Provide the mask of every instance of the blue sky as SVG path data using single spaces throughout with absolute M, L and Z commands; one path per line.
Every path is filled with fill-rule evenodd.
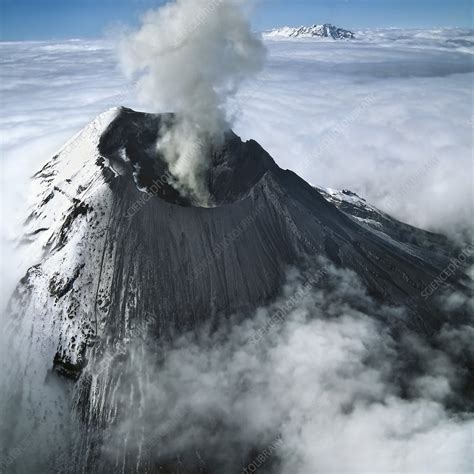
M 253 16 L 255 29 L 265 29 L 277 26 L 331 22 L 343 27 L 354 28 L 397 26 L 401 27 L 472 26 L 472 0 L 257 0 L 257 6 Z M 142 12 L 161 4 L 165 0 L 0 0 L 1 9 L 0 38 L 6 40 L 75 38 L 100 38 L 108 30 L 119 24 L 136 24 Z

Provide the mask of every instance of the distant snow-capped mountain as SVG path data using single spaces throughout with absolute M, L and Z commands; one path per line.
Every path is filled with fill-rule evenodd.
M 303 37 L 314 37 L 338 39 L 354 39 L 355 37 L 354 33 L 348 30 L 342 29 L 330 24 L 318 25 L 311 25 L 313 26 L 290 27 L 286 26 L 281 28 L 265 32 L 263 37 L 290 37 L 294 38 Z

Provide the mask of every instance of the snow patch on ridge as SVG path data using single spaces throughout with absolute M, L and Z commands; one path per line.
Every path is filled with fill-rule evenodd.
M 20 244 L 28 244 L 30 251 L 22 253 L 24 258 L 31 262 L 36 262 L 42 258 L 44 249 L 56 243 L 59 237 L 58 233 L 65 216 L 70 210 L 72 206 L 82 203 L 86 206 L 92 194 L 92 189 L 104 182 L 99 167 L 95 164 L 99 157 L 98 146 L 100 137 L 107 127 L 118 113 L 119 108 L 113 108 L 101 114 L 64 145 L 33 177 L 31 185 L 29 208 L 29 215 L 24 226 L 24 237 Z

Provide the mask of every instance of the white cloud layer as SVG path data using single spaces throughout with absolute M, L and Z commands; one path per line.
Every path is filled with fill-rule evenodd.
M 302 290 L 307 278 L 294 269 L 289 271 L 282 297 L 243 323 L 229 322 L 216 333 L 204 329 L 201 333 L 184 335 L 173 347 L 164 349 L 164 356 L 151 356 L 149 350 L 133 349 L 130 364 L 122 376 L 121 383 L 129 378 L 140 388 L 139 409 L 136 402 L 125 409 L 126 419 L 118 428 L 107 447 L 110 457 L 121 456 L 124 438 L 141 452 L 153 453 L 157 459 L 171 459 L 197 451 L 203 459 L 214 459 L 219 467 L 218 472 L 237 472 L 243 455 L 251 447 L 267 447 L 276 439 L 281 440 L 273 457 L 265 461 L 272 466 L 267 472 L 308 474 L 317 473 L 386 473 L 393 472 L 468 473 L 474 460 L 471 448 L 473 419 L 453 416 L 446 407 L 464 373 L 455 359 L 458 350 L 468 356 L 469 340 L 459 331 L 443 330 L 444 352 L 429 347 L 421 340 L 413 337 L 396 343 L 382 319 L 403 315 L 403 309 L 382 307 L 371 300 L 353 272 L 338 269 L 326 264 L 325 289 Z M 286 306 L 292 297 L 294 302 L 290 311 L 255 343 L 255 336 L 281 308 Z M 128 383 L 123 383 L 122 388 L 114 389 L 114 397 L 126 402 L 129 392 Z
M 247 138 L 254 138 L 273 155 L 281 166 L 292 169 L 313 184 L 353 190 L 378 207 L 408 223 L 427 229 L 455 234 L 469 227 L 473 211 L 472 176 L 473 112 L 472 106 L 473 62 L 472 31 L 452 30 L 379 30 L 365 33 L 364 40 L 344 42 L 309 40 L 268 40 L 269 58 L 265 72 L 243 92 L 237 106 L 240 113 L 234 128 Z
M 168 384 L 151 384 L 148 391 L 151 405 L 167 411 L 168 423 L 160 425 L 166 435 L 180 429 L 183 409 L 197 429 L 176 438 L 180 446 L 166 445 L 170 452 L 207 433 L 204 419 L 215 419 L 225 413 L 237 429 L 223 432 L 243 440 L 274 442 L 275 433 L 283 437 L 278 453 L 284 461 L 281 472 L 468 472 L 472 465 L 472 421 L 454 419 L 442 403 L 450 397 L 460 375 L 451 358 L 420 345 L 420 359 L 426 362 L 425 371 L 412 379 L 410 400 L 401 396 L 396 383 L 397 359 L 390 336 L 370 316 L 383 316 L 388 309 L 376 309 L 350 273 L 332 274 L 336 283 L 331 293 L 311 293 L 258 344 L 251 344 L 252 335 L 268 320 L 269 308 L 262 309 L 252 321 L 238 326 L 224 339 L 197 342 L 186 339 L 166 356 L 160 378 Z M 243 91 L 233 107 L 235 130 L 246 138 L 256 138 L 282 166 L 292 169 L 314 184 L 354 190 L 382 209 L 412 224 L 451 233 L 468 227 L 472 210 L 472 50 L 468 31 L 373 31 L 365 42 L 285 41 L 268 42 L 269 58 L 265 71 Z M 56 43 L 0 43 L 0 88 L 2 104 L 1 165 L 3 299 L 24 271 L 8 242 L 16 236 L 26 203 L 28 177 L 71 136 L 103 110 L 119 104 L 144 109 L 133 96 L 133 87 L 119 72 L 111 43 L 71 41 Z M 460 349 L 462 334 L 452 330 L 445 333 L 445 345 Z M 288 295 L 295 291 L 296 274 L 286 289 Z M 223 440 L 209 438 L 209 448 Z

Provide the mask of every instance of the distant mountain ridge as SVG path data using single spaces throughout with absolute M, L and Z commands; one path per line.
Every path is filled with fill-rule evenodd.
M 310 26 L 290 27 L 286 26 L 281 28 L 271 30 L 264 33 L 264 37 L 290 37 L 294 38 L 303 37 L 314 37 L 338 39 L 355 39 L 354 33 L 346 29 L 340 28 L 328 23 L 321 25 L 314 24 Z

